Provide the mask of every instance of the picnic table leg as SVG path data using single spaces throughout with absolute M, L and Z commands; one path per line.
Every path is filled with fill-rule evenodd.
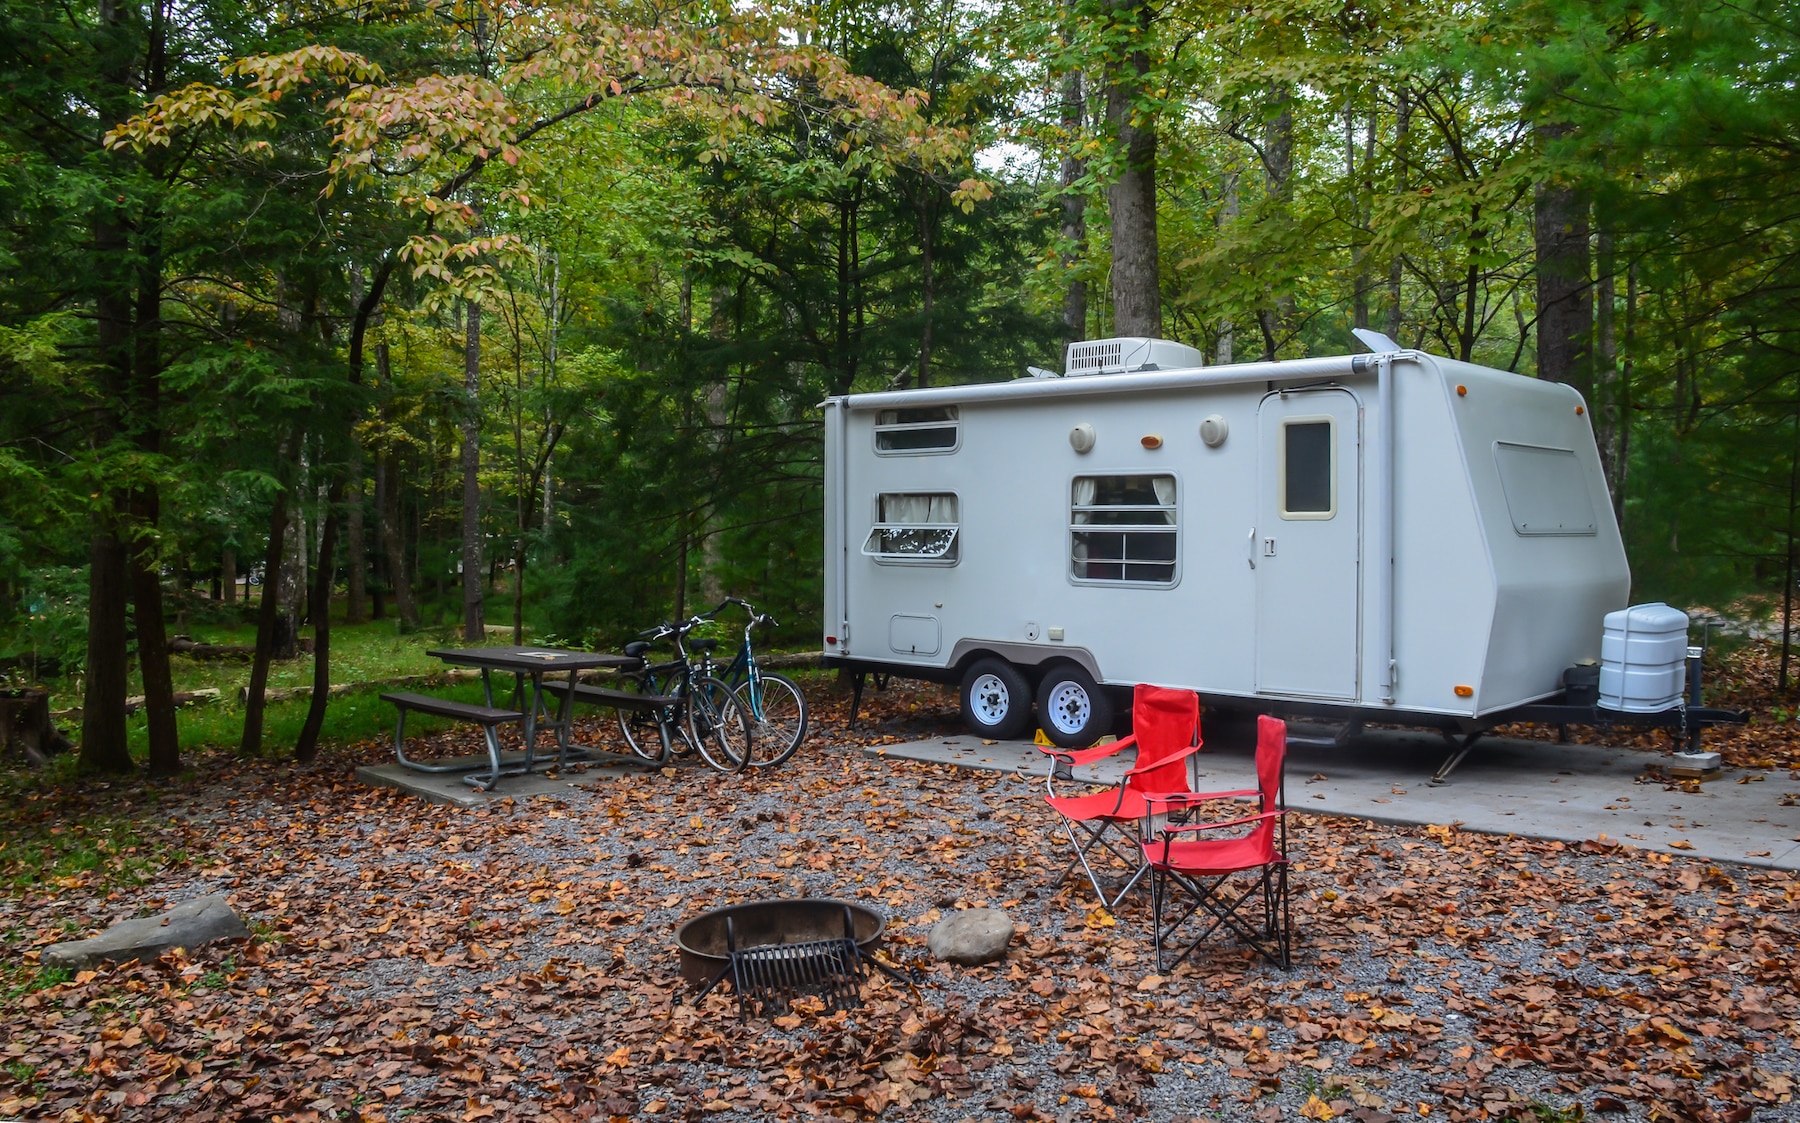
M 523 732 L 525 751 L 524 769 L 529 773 L 534 766 L 535 738 L 538 726 L 537 718 L 541 700 L 541 672 L 534 672 L 530 675 L 533 685 L 533 689 L 529 707 L 524 709 Z M 517 703 L 523 700 L 521 696 L 524 677 L 524 673 L 515 673 L 516 680 L 514 695 L 515 708 L 519 708 Z
M 578 676 L 577 671 L 571 670 L 569 674 L 569 688 L 563 694 L 558 707 L 555 723 L 558 745 L 557 764 L 559 768 L 567 764 L 572 728 L 572 714 Z
M 463 779 L 472 786 L 481 791 L 490 791 L 502 775 L 517 775 L 518 771 L 502 772 L 499 742 L 495 725 L 489 724 L 482 726 L 492 769 L 486 774 L 468 776 Z
M 494 707 L 494 701 L 489 668 L 483 667 L 481 673 L 485 704 L 490 708 Z
M 460 764 L 429 764 L 412 760 L 404 755 L 404 732 L 407 710 L 402 706 L 399 710 L 395 738 L 395 752 L 398 762 L 408 769 L 428 773 L 445 773 L 470 771 L 469 766 Z M 491 737 L 492 733 L 491 726 L 488 731 Z

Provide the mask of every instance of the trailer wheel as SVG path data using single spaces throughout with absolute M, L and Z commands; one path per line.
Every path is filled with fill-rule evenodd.
M 1076 748 L 1089 746 L 1111 729 L 1114 714 L 1111 700 L 1084 669 L 1074 664 L 1063 664 L 1049 671 L 1042 680 L 1037 693 L 1037 704 L 1041 727 L 1052 742 L 1061 747 Z
M 1011 739 L 1022 736 L 1031 721 L 1031 694 L 1029 684 L 1018 669 L 1003 659 L 990 657 L 977 660 L 966 671 L 961 684 L 961 716 L 967 728 L 978 735 L 995 739 Z

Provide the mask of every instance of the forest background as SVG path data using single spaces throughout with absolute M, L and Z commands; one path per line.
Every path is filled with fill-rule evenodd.
M 124 697 L 143 690 L 152 770 L 179 767 L 168 653 L 170 621 L 212 612 L 255 619 L 258 644 L 241 747 L 259 751 L 267 669 L 312 631 L 316 685 L 330 683 L 330 604 L 410 630 L 456 620 L 471 636 L 498 622 L 563 641 L 605 644 L 731 591 L 753 596 L 805 637 L 818 622 L 821 533 L 819 399 L 830 393 L 1015 378 L 1028 364 L 1056 368 L 1067 340 L 1139 333 L 1180 339 L 1219 363 L 1346 352 L 1357 325 L 1427 350 L 1574 385 L 1586 396 L 1641 600 L 1721 604 L 1755 597 L 1791 616 L 1800 486 L 1800 6 L 1786 0 L 1476 0 L 1459 4 L 1090 0 L 790 4 L 779 0 L 683 4 L 0 0 L 0 675 L 80 689 L 82 765 L 129 769 Z M 296 753 L 312 756 L 329 692 L 317 689 Z

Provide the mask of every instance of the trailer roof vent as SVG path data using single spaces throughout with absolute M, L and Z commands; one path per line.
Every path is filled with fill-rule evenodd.
M 1067 376 L 1192 368 L 1204 365 L 1203 355 L 1194 348 L 1176 342 L 1145 337 L 1123 337 L 1070 343 L 1064 369 Z

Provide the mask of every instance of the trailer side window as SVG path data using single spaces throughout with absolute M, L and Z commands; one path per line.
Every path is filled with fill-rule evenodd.
M 1285 519 L 1312 520 L 1329 520 L 1336 514 L 1334 424 L 1331 418 L 1287 418 L 1282 424 L 1281 480 L 1281 516 Z
M 958 559 L 958 499 L 954 493 L 882 493 L 876 497 L 876 522 L 862 548 L 862 553 L 882 563 L 923 563 L 954 564 Z
M 916 454 L 954 452 L 959 442 L 958 410 L 955 406 L 883 410 L 878 413 L 874 432 L 876 452 L 883 454 Z
M 1078 476 L 1073 479 L 1071 498 L 1071 577 L 1084 581 L 1172 585 L 1176 579 L 1178 533 L 1175 478 L 1171 475 L 1123 475 L 1119 476 Z

